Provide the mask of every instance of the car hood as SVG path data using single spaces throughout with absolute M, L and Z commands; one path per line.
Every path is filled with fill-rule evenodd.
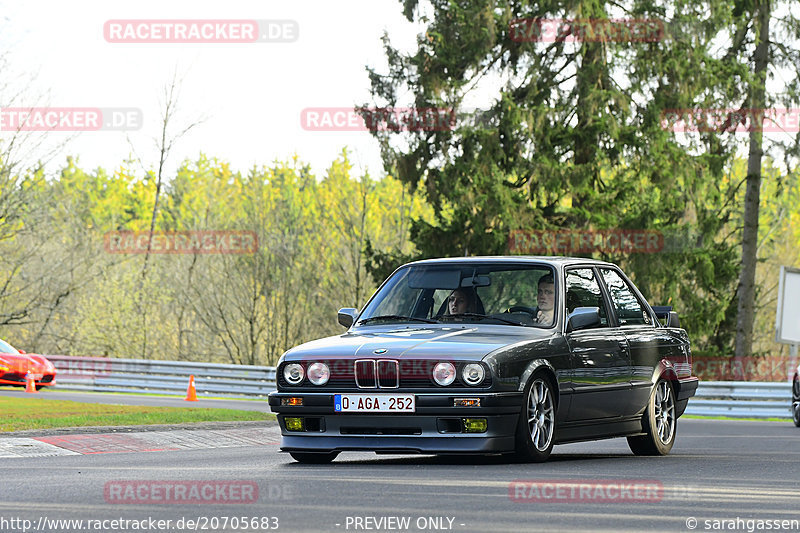
M 47 366 L 47 361 L 44 357 L 33 354 L 0 354 L 0 364 L 9 368 L 9 371 L 22 374 L 29 372 L 40 373 L 45 372 L 49 373 L 53 371 Z
M 523 342 L 548 338 L 552 335 L 551 331 L 528 328 L 501 326 L 446 326 L 381 328 L 377 330 L 370 328 L 363 328 L 338 336 L 329 337 L 309 342 L 293 348 L 284 354 L 284 360 L 325 359 L 391 358 L 415 358 L 420 359 L 450 357 L 461 360 L 480 360 L 487 355 L 497 350 Z

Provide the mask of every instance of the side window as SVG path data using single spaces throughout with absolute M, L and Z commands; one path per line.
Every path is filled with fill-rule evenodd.
M 601 274 L 610 294 L 611 299 L 618 319 L 621 326 L 630 325 L 652 325 L 652 321 L 650 315 L 643 307 L 627 283 L 616 271 L 609 269 L 601 269 Z
M 599 311 L 601 320 L 601 327 L 608 327 L 608 315 L 600 287 L 592 269 L 590 268 L 581 268 L 566 271 L 566 306 L 567 316 L 578 307 L 599 307 Z

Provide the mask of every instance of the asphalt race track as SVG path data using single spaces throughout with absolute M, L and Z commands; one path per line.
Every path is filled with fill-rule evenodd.
M 521 531 L 717 531 L 800 530 L 800 431 L 789 422 L 760 422 L 681 419 L 676 446 L 668 457 L 642 458 L 633 456 L 622 439 L 558 446 L 546 464 L 514 464 L 497 457 L 481 458 L 416 456 L 380 456 L 364 453 L 343 454 L 329 466 L 300 465 L 278 452 L 279 434 L 274 422 L 247 423 L 235 428 L 74 435 L 0 437 L 3 468 L 0 480 L 0 531 L 43 531 L 357 531 L 454 531 L 458 532 Z M 83 520 L 82 524 L 55 523 L 54 520 Z

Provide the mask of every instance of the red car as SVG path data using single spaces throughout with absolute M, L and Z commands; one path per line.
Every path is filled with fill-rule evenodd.
M 0 339 L 0 384 L 26 386 L 26 374 L 30 373 L 34 378 L 37 391 L 45 386 L 51 386 L 56 384 L 55 379 L 56 370 L 53 364 L 42 355 L 27 354 L 16 349 Z

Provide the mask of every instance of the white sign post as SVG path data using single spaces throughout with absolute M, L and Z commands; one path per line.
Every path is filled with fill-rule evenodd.
M 788 378 L 791 382 L 793 372 L 798 363 L 798 344 L 800 344 L 800 269 L 781 266 L 776 319 L 776 342 L 790 344 L 790 370 Z

